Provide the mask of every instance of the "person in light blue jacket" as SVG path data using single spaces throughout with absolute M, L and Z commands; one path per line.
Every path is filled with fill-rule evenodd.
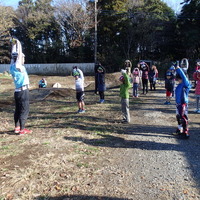
M 178 127 L 176 132 L 175 135 L 183 134 L 186 138 L 189 138 L 190 135 L 188 131 L 188 97 L 189 91 L 191 87 L 190 83 L 183 70 L 178 66 L 176 66 L 176 79 L 178 82 L 178 84 L 175 91 L 176 110 L 176 116 L 178 124 Z
M 15 101 L 15 110 L 14 117 L 15 127 L 14 131 L 17 135 L 19 133 L 20 135 L 29 133 L 33 132 L 31 130 L 25 129 L 25 124 L 28 117 L 29 111 L 29 78 L 26 70 L 24 66 L 24 65 L 19 62 L 17 62 L 19 54 L 17 52 L 13 52 L 12 54 L 12 58 L 10 68 L 10 74 L 12 75 L 15 87 L 14 97 Z M 23 56 L 23 61 L 24 59 L 24 54 Z

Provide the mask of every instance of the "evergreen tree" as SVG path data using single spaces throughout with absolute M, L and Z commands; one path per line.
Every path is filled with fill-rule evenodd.
M 180 56 L 184 57 L 188 57 L 191 59 L 195 59 L 199 58 L 200 54 L 200 19 L 199 21 L 200 13 L 200 2 L 199 0 L 195 0 L 189 1 L 191 0 L 184 0 L 185 3 L 179 16 L 178 17 L 179 38 L 180 48 L 181 55 Z

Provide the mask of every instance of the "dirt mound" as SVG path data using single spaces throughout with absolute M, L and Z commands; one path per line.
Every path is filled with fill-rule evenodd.
M 51 87 L 47 88 L 34 89 L 30 90 L 30 100 L 31 102 L 44 100 L 45 99 L 50 96 L 55 96 L 53 97 L 59 96 L 57 97 L 61 96 L 64 97 L 73 96 L 75 91 L 75 85 L 73 77 L 69 77 L 68 79 L 62 82 L 61 79 L 58 81 L 61 81 L 62 88 L 55 88 Z M 122 73 L 119 72 L 111 74 L 106 74 L 106 87 L 109 88 L 117 87 L 119 84 L 119 78 L 121 74 Z M 85 77 L 85 82 L 84 84 L 85 90 L 94 90 L 95 84 L 94 77 L 91 76 Z

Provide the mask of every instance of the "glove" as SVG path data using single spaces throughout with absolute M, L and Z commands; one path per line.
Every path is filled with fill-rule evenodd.
M 127 73 L 126 72 L 126 70 L 122 69 L 121 72 L 123 74 Z

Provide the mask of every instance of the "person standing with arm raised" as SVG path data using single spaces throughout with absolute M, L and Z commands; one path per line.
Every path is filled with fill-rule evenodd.
M 183 134 L 187 139 L 190 136 L 188 128 L 188 97 L 189 91 L 191 87 L 190 83 L 184 72 L 179 66 L 177 63 L 176 70 L 176 79 L 178 82 L 178 84 L 175 91 L 176 110 L 176 116 L 178 124 L 178 128 L 177 129 L 175 134 L 174 132 L 174 135 L 178 135 Z
M 32 131 L 25 128 L 25 124 L 27 120 L 29 113 L 29 78 L 25 67 L 24 66 L 25 57 L 23 53 L 22 52 L 18 53 L 19 52 L 15 52 L 15 48 L 12 48 L 12 57 L 10 69 L 10 72 L 13 78 L 15 86 L 14 99 L 15 97 L 15 111 L 14 115 L 15 127 L 14 131 L 15 133 L 19 133 L 21 135 L 25 134 L 32 133 Z M 18 43 L 19 43 L 19 41 L 13 45 L 14 46 Z M 21 58 L 18 57 L 21 56 Z

